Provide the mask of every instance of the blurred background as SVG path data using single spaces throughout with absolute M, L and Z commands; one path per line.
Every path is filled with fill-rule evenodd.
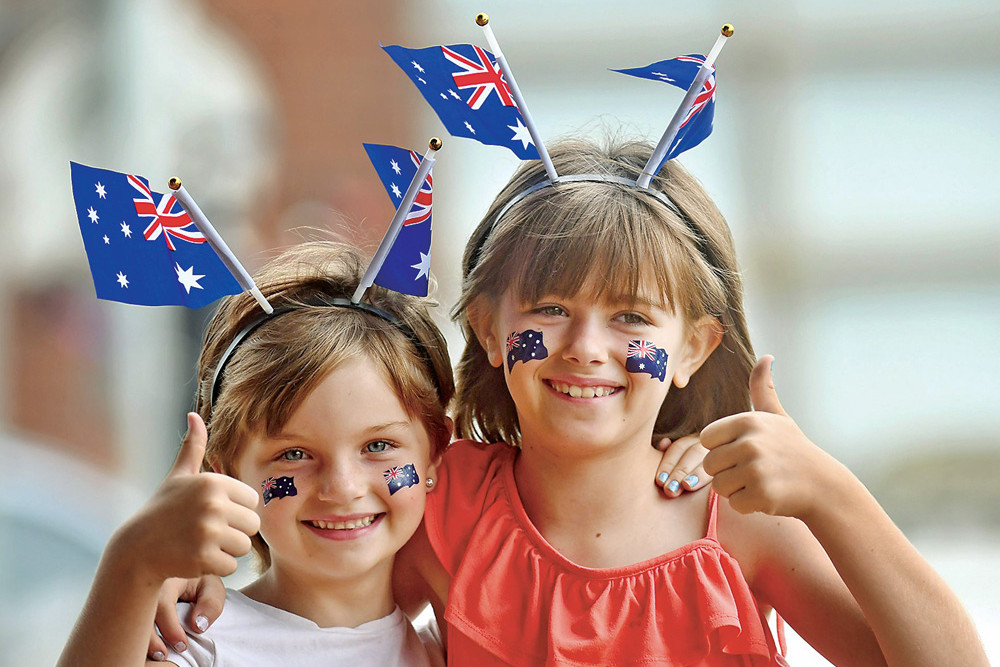
M 575 2 L 422 0 L 357 2 L 241 0 L 0 0 L 0 468 L 8 485 L 0 506 L 0 666 L 53 664 L 82 604 L 103 545 L 117 525 L 148 497 L 168 468 L 183 432 L 203 325 L 212 311 L 130 306 L 96 299 L 74 214 L 68 161 L 145 175 L 158 191 L 176 174 L 251 271 L 281 248 L 326 230 L 375 250 L 392 210 L 360 144 L 364 141 L 423 149 L 432 134 L 445 138 L 435 171 L 433 271 L 453 359 L 464 344 L 446 316 L 458 293 L 459 259 L 467 235 L 518 163 L 509 151 L 449 137 L 410 82 L 378 47 L 378 42 L 418 47 L 485 40 L 472 17 L 486 10 L 544 138 L 620 128 L 656 141 L 682 95 L 680 90 L 608 72 L 710 48 L 722 23 L 733 22 L 737 33 L 720 56 L 715 134 L 681 159 L 704 183 L 732 225 L 746 275 L 751 328 L 758 353 L 774 353 L 778 395 L 808 435 L 852 468 L 970 608 L 993 660 L 1000 657 L 1000 457 L 1000 351 L 1000 192 L 995 169 L 1000 148 L 1000 5 L 995 0 L 879 2 Z M 793 637 L 790 658 L 795 665 L 828 664 Z

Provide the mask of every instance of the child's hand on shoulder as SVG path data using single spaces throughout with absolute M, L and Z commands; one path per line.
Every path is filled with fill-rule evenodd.
M 750 377 L 750 391 L 755 411 L 728 416 L 712 423 L 701 432 L 701 444 L 709 450 L 704 462 L 705 471 L 714 476 L 713 486 L 721 496 L 728 498 L 732 508 L 745 515 L 754 512 L 798 518 L 808 523 L 814 512 L 839 494 L 839 489 L 846 483 L 852 483 L 854 478 L 847 468 L 808 439 L 791 417 L 786 414 L 779 401 L 773 383 L 771 368 L 773 357 L 765 356 L 759 360 Z
M 713 479 L 704 469 L 703 463 L 708 451 L 701 443 L 699 436 L 695 434 L 672 440 L 666 437 L 654 440 L 654 447 L 664 453 L 655 477 L 656 484 L 661 487 L 668 498 L 674 498 L 686 491 L 695 491 L 710 483 Z
M 171 577 L 193 578 L 208 574 L 226 575 L 236 571 L 238 556 L 248 553 L 251 547 L 250 537 L 259 531 L 260 520 L 255 511 L 259 496 L 254 489 L 238 480 L 222 474 L 200 472 L 207 441 L 207 431 L 202 419 L 196 413 L 188 413 L 188 430 L 172 468 L 150 500 L 116 532 L 109 547 L 135 568 L 131 570 L 158 588 L 163 581 Z

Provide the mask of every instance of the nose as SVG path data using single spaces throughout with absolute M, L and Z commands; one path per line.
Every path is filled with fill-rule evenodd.
M 566 331 L 567 339 L 563 351 L 563 358 L 582 365 L 587 365 L 604 363 L 608 360 L 609 350 L 609 333 L 602 318 L 587 316 L 577 316 L 572 319 Z
M 345 504 L 364 496 L 367 482 L 360 463 L 346 458 L 337 458 L 324 464 L 319 471 L 319 477 L 317 481 L 317 497 L 322 500 L 338 504 Z

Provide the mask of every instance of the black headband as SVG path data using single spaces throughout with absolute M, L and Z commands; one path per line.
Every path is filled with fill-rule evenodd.
M 263 314 L 246 325 L 234 338 L 221 357 L 213 376 L 210 395 L 210 408 L 214 408 L 214 403 L 219 392 L 223 371 L 236 350 L 248 336 L 266 323 L 284 314 L 310 306 L 351 308 L 373 315 L 393 325 L 411 341 L 430 371 L 440 397 L 441 389 L 435 369 L 428 351 L 410 327 L 389 312 L 365 302 L 354 302 L 346 298 L 332 297 L 317 297 L 298 305 L 281 307 L 268 314 Z
M 708 244 L 695 224 L 665 192 L 651 188 L 641 188 L 634 179 L 604 174 L 577 174 L 573 175 L 559 176 L 557 182 L 547 179 L 528 187 L 509 200 L 505 206 L 493 217 L 488 228 L 475 245 L 466 277 L 473 271 L 480 261 L 483 246 L 504 215 L 514 206 L 532 194 L 542 189 L 566 182 L 584 182 L 607 183 L 622 185 L 644 192 L 657 199 L 680 218 L 694 236 L 697 248 L 710 265 L 715 266 Z

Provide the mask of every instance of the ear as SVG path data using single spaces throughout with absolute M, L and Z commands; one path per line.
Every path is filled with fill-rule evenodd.
M 495 331 L 492 305 L 486 297 L 479 296 L 466 308 L 469 321 L 479 343 L 486 353 L 490 363 L 494 367 L 501 367 L 504 359 L 498 337 Z
M 450 442 L 454 432 L 454 422 L 452 418 L 446 416 L 447 436 L 447 442 L 439 449 L 439 453 L 430 461 L 425 471 L 425 479 L 430 478 L 437 480 L 437 468 L 440 464 L 442 459 L 443 453 Z M 428 493 L 434 490 L 432 488 L 427 490 Z
M 721 342 L 723 335 L 723 329 L 720 323 L 713 317 L 706 315 L 697 321 L 691 328 L 685 343 L 685 349 L 679 364 L 674 371 L 673 384 L 679 388 L 685 388 L 693 375 L 705 362 Z

